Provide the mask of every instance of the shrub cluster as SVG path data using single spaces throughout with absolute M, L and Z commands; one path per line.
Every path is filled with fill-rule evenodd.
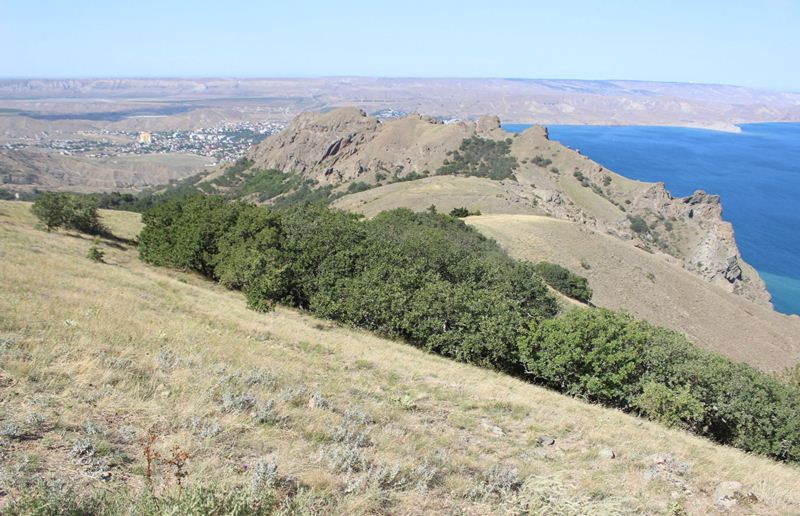
M 629 315 L 604 309 L 575 310 L 563 317 L 536 324 L 519 340 L 520 357 L 532 379 L 566 393 L 640 414 L 667 425 L 681 427 L 719 442 L 787 461 L 800 461 L 800 390 L 747 365 L 735 363 L 719 355 L 697 348 L 680 335 L 634 319 Z
M 721 442 L 788 461 L 800 461 L 800 390 L 752 368 L 695 347 L 682 336 L 637 321 L 625 314 L 599 309 L 577 310 L 556 319 L 557 304 L 540 278 L 540 273 L 562 282 L 570 292 L 589 298 L 588 286 L 549 264 L 536 266 L 509 258 L 499 247 L 457 218 L 433 212 L 415 213 L 403 208 L 382 213 L 371 220 L 309 204 L 276 211 L 213 197 L 198 196 L 159 205 L 144 215 L 145 227 L 139 237 L 141 258 L 154 264 L 193 270 L 245 293 L 250 307 L 262 310 L 280 302 L 305 309 L 317 315 L 396 338 L 441 355 L 527 377 L 562 392 L 631 411 L 670 425 L 676 425 Z
M 573 273 L 560 265 L 548 262 L 539 262 L 535 267 L 536 272 L 543 278 L 545 282 L 558 291 L 567 296 L 582 302 L 587 303 L 591 300 L 592 291 L 586 278 Z
M 480 210 L 471 211 L 465 207 L 456 207 L 451 210 L 449 214 L 450 216 L 460 218 L 464 218 L 470 216 L 477 216 L 481 215 Z
M 495 180 L 511 178 L 518 165 L 516 158 L 511 155 L 511 139 L 497 141 L 474 136 L 463 140 L 458 150 L 447 152 L 449 158 L 436 172 L 440 175 L 462 175 L 484 177 Z
M 454 217 L 429 212 L 416 214 L 404 208 L 385 212 L 370 220 L 360 220 L 357 216 L 310 205 L 271 210 L 209 196 L 198 196 L 159 205 L 144 215 L 145 228 L 139 236 L 141 259 L 154 264 L 194 270 L 231 288 L 241 289 L 253 309 L 268 309 L 276 302 L 304 308 L 318 315 L 394 337 L 452 358 L 517 373 L 516 336 L 530 321 L 554 316 L 558 305 L 530 264 L 512 260 L 493 242 Z
M 91 234 L 103 234 L 106 230 L 100 221 L 96 204 L 90 197 L 65 193 L 47 192 L 37 198 L 32 207 L 33 214 L 50 230 L 61 227 Z

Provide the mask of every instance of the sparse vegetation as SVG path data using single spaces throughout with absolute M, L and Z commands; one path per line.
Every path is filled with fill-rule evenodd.
M 789 513 L 800 501 L 795 488 L 800 474 L 793 468 L 590 404 L 497 373 L 441 359 L 398 342 L 316 319 L 307 313 L 280 307 L 266 315 L 246 310 L 241 296 L 209 284 L 196 275 L 149 266 L 135 259 L 135 248 L 109 246 L 106 252 L 113 267 L 97 267 L 84 259 L 86 240 L 53 233 L 42 248 L 34 243 L 42 238 L 26 205 L 0 202 L 2 225 L 2 275 L 16 280 L 0 284 L 0 383 L 7 386 L 0 420 L 24 424 L 30 412 L 43 422 L 20 440 L 1 437 L 0 487 L 6 495 L 4 514 L 42 513 L 55 508 L 99 514 L 347 513 L 492 513 L 505 512 L 556 514 L 659 513 L 671 502 L 670 486 L 649 477 L 651 470 L 696 465 L 688 475 L 665 478 L 686 494 L 680 504 L 689 514 L 713 511 L 710 490 L 721 480 L 738 480 L 759 498 L 746 507 L 757 513 Z M 331 443 L 330 430 L 337 427 L 360 428 L 372 444 L 361 449 L 368 468 L 351 475 L 334 473 L 326 461 L 314 461 Z M 145 488 L 145 462 L 140 439 L 157 431 L 154 449 L 166 461 L 153 467 L 155 495 Z M 103 211 L 103 221 L 116 233 L 131 238 L 138 230 L 138 215 Z M 498 471 L 515 471 L 522 485 L 507 497 L 477 495 L 507 476 L 488 474 L 494 465 Z M 259 401 L 252 410 L 223 412 L 220 400 L 226 390 L 253 395 Z M 176 443 L 188 453 L 180 492 L 175 468 L 166 464 Z M 272 400 L 273 411 L 286 418 L 276 425 L 256 421 L 260 406 Z M 331 410 L 311 410 L 307 404 L 315 390 L 331 403 Z M 531 443 L 539 433 L 556 436 L 554 447 L 537 447 Z M 612 461 L 598 459 L 595 450 L 613 445 L 618 457 Z M 72 445 L 83 440 L 86 452 L 73 458 Z M 675 458 L 656 462 L 651 457 L 667 454 Z
M 437 175 L 462 175 L 484 177 L 495 180 L 507 179 L 512 177 L 518 165 L 516 158 L 511 155 L 511 139 L 497 141 L 474 136 L 463 140 L 458 151 L 448 151 L 448 159 L 437 171 Z

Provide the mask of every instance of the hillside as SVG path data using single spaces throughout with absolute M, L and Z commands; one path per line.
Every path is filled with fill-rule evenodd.
M 469 218 L 468 223 L 495 239 L 515 257 L 536 262 L 543 260 L 561 264 L 588 278 L 594 293 L 592 301 L 599 306 L 624 309 L 653 323 L 680 330 L 693 337 L 695 341 L 736 360 L 753 364 L 763 369 L 781 371 L 789 364 L 800 363 L 800 348 L 796 337 L 800 334 L 800 317 L 784 315 L 715 288 L 709 288 L 700 279 L 684 270 L 674 261 L 656 259 L 646 251 L 627 245 L 612 237 L 587 229 L 580 225 L 547 217 L 524 215 L 490 215 Z
M 673 198 L 662 183 L 646 183 L 630 180 L 608 170 L 579 153 L 549 139 L 546 129 L 534 126 L 518 136 L 502 131 L 498 117 L 483 117 L 477 121 L 445 124 L 429 118 L 414 116 L 381 122 L 355 109 L 340 109 L 325 113 L 305 113 L 292 122 L 285 130 L 253 147 L 249 154 L 254 170 L 274 169 L 295 174 L 316 185 L 337 188 L 343 193 L 355 182 L 365 188 L 437 174 L 463 174 L 460 167 L 481 165 L 469 174 L 480 177 L 489 192 L 498 186 L 480 170 L 492 170 L 493 164 L 485 160 L 510 159 L 515 162 L 501 183 L 505 193 L 494 194 L 504 203 L 494 203 L 490 213 L 519 213 L 521 206 L 528 205 L 525 211 L 578 222 L 600 231 L 682 260 L 685 267 L 712 283 L 759 303 L 769 304 L 769 294 L 757 273 L 742 260 L 730 224 L 722 220 L 720 198 L 700 191 L 687 198 Z M 384 194 L 380 188 L 356 194 L 350 202 L 343 198 L 337 205 L 345 208 L 357 206 L 367 199 Z M 485 142 L 510 142 L 504 154 Z M 472 149 L 462 147 L 467 142 L 475 143 Z M 438 202 L 435 194 L 426 206 Z
M 202 156 L 186 153 L 153 154 L 106 157 L 92 157 L 76 155 L 65 155 L 59 151 L 31 148 L 15 150 L 0 150 L 0 182 L 5 188 L 17 191 L 28 191 L 34 188 L 46 190 L 92 191 L 138 191 L 145 187 L 159 185 L 203 171 L 212 160 Z
M 741 259 L 731 225 L 722 219 L 720 197 L 699 192 L 685 198 L 673 198 L 661 183 L 645 183 L 625 178 L 549 138 L 545 128 L 534 127 L 517 136 L 502 131 L 497 118 L 485 117 L 477 121 L 446 124 L 416 115 L 382 122 L 351 108 L 322 113 L 305 113 L 281 132 L 251 149 L 249 160 L 231 168 L 195 178 L 181 187 L 266 203 L 294 202 L 305 199 L 334 201 L 332 206 L 373 216 L 390 208 L 405 207 L 420 211 L 434 204 L 441 213 L 462 206 L 487 215 L 531 215 L 535 225 L 515 224 L 511 233 L 498 235 L 496 229 L 476 222 L 476 227 L 499 240 L 513 255 L 537 260 L 547 258 L 567 266 L 598 284 L 595 302 L 601 306 L 624 309 L 657 324 L 685 332 L 699 344 L 768 370 L 779 370 L 796 363 L 800 354 L 799 319 L 772 312 L 768 293 L 756 271 Z M 504 156 L 514 160 L 511 177 L 495 180 L 475 175 L 435 175 L 445 166 L 469 166 L 469 159 L 497 159 L 497 151 L 484 142 L 470 152 L 460 149 L 464 141 L 510 143 Z M 535 236 L 548 220 L 569 222 L 547 228 L 564 228 L 564 235 L 555 230 L 543 241 Z M 581 259 L 596 255 L 591 271 L 580 267 Z M 552 251 L 552 242 L 560 242 L 557 252 Z
M 38 231 L 26 204 L 2 202 L 0 206 L 0 278 L 0 334 L 2 341 L 3 502 L 37 478 L 63 481 L 82 492 L 145 487 L 143 449 L 136 441 L 151 431 L 159 436 L 154 447 L 165 455 L 174 444 L 188 452 L 185 485 L 217 485 L 224 488 L 250 484 L 254 477 L 272 478 L 257 466 L 261 457 L 277 463 L 278 486 L 296 483 L 311 490 L 295 497 L 295 505 L 316 512 L 411 514 L 453 512 L 476 514 L 498 511 L 571 514 L 676 513 L 702 514 L 717 510 L 728 480 L 742 483 L 730 513 L 788 514 L 800 511 L 799 470 L 736 451 L 611 410 L 599 408 L 496 373 L 444 360 L 406 345 L 340 327 L 284 308 L 263 315 L 246 309 L 243 297 L 192 275 L 144 266 L 131 246 L 105 241 L 106 264 L 95 264 L 84 257 L 91 241 L 82 236 Z M 104 211 L 104 221 L 120 236 L 133 237 L 140 227 L 137 214 Z M 373 467 L 346 476 L 336 470 L 341 461 L 368 461 Z M 155 479 L 159 490 L 175 492 L 174 478 L 166 471 Z M 363 438 L 358 457 L 342 457 L 346 442 Z M 25 439 L 15 439 L 10 429 L 31 424 Z M 553 436 L 553 445 L 538 445 L 541 436 Z M 602 456 L 611 447 L 616 458 Z

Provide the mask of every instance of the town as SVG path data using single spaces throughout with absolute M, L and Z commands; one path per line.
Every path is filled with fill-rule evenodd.
M 28 147 L 46 148 L 59 151 L 62 155 L 80 155 L 95 158 L 140 154 L 191 153 L 212 158 L 218 163 L 234 161 L 243 156 L 249 147 L 285 127 L 285 122 L 268 121 L 266 122 L 224 122 L 211 127 L 188 131 L 173 131 L 151 132 L 103 130 L 89 138 L 65 139 L 51 139 L 47 133 L 43 133 L 34 138 L 26 139 L 0 145 L 1 149 L 16 150 Z

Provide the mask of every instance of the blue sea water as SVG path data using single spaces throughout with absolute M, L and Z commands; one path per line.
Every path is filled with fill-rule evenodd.
M 800 313 L 800 124 L 793 123 L 742 124 L 742 133 L 729 133 L 706 130 L 668 127 L 616 126 L 548 126 L 550 138 L 575 149 L 606 167 L 630 178 L 646 181 L 663 181 L 674 196 L 686 196 L 698 189 L 721 195 L 724 218 L 732 223 L 743 258 L 759 271 L 773 297 L 774 309 L 786 313 Z M 520 132 L 529 125 L 508 124 L 503 126 L 507 131 Z

